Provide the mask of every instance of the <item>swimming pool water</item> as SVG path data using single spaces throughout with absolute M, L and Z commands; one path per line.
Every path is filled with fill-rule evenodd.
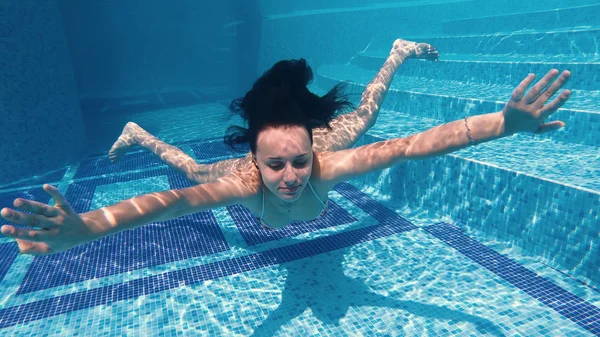
M 600 297 L 598 291 L 496 242 L 465 231 L 449 220 L 423 213 L 399 212 L 386 206 L 386 198 L 371 187 L 342 183 L 330 195 L 330 212 L 322 219 L 272 232 L 263 231 L 246 209 L 234 206 L 141 227 L 49 257 L 17 256 L 15 245 L 4 238 L 1 245 L 3 259 L 0 331 L 1 335 L 79 334 L 139 335 L 154 334 L 259 335 L 337 334 L 394 335 L 427 333 L 448 334 L 514 334 L 577 335 L 594 328 Z M 143 193 L 187 186 L 192 184 L 142 151 L 131 151 L 119 165 L 110 164 L 106 156 L 93 157 L 70 169 L 56 182 L 78 213 Z M 181 147 L 200 160 L 207 160 L 206 153 L 216 153 L 216 158 L 232 157 L 233 153 L 214 152 L 221 140 L 187 140 Z M 0 194 L 4 203 L 18 194 L 44 200 L 38 186 Z
M 358 145 L 417 133 L 451 120 L 500 109 L 517 81 L 528 71 L 541 72 L 558 65 L 573 70 L 573 99 L 553 116 L 566 122 L 569 127 L 547 136 L 518 135 L 458 151 L 444 157 L 406 163 L 337 185 L 329 196 L 329 213 L 312 222 L 298 222 L 278 231 L 264 231 L 245 207 L 234 205 L 147 225 L 47 257 L 19 255 L 14 241 L 0 236 L 0 336 L 300 336 L 600 336 L 600 252 L 598 212 L 600 208 L 600 131 L 597 27 L 590 23 L 600 4 L 558 10 L 491 16 L 444 22 L 445 35 L 422 37 L 445 52 L 437 63 L 412 60 L 401 66 L 376 124 Z M 37 176 L 0 186 L 0 207 L 10 207 L 16 197 L 52 202 L 40 187 L 44 183 L 55 184 L 79 213 L 146 193 L 193 185 L 146 150 L 134 148 L 115 165 L 107 159 L 105 130 L 120 128 L 131 119 L 165 142 L 175 145 L 203 164 L 245 155 L 226 148 L 221 141 L 225 126 L 241 120 L 224 115 L 228 101 L 217 98 L 220 87 L 206 87 L 143 95 L 83 100 L 93 153 L 77 163 Z M 334 84 L 346 82 L 355 103 L 385 58 L 390 39 L 382 38 L 344 64 L 321 65 L 315 70 L 314 92 L 323 93 Z M 379 8 L 411 7 L 411 3 L 393 4 L 272 14 L 264 20 L 310 20 L 321 15 L 352 15 Z M 518 22 L 539 22 L 538 27 L 521 29 Z M 561 19 L 568 16 L 578 19 L 578 26 Z M 502 27 L 507 18 L 514 22 Z

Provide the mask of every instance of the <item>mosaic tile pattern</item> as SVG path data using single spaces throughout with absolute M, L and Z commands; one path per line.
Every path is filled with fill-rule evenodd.
M 50 173 L 40 175 L 40 176 L 34 178 L 21 181 L 17 183 L 0 186 L 0 189 L 10 189 L 22 187 L 27 186 L 37 185 L 41 186 L 46 183 L 52 184 L 58 182 L 63 179 L 64 176 L 68 169 L 64 168 Z
M 326 228 L 345 224 L 357 221 L 357 219 L 352 216 L 346 211 L 334 202 L 330 200 L 328 202 L 328 210 L 325 215 L 312 221 L 296 221 L 283 228 L 275 230 L 266 230 L 262 228 L 258 221 L 247 208 L 240 205 L 228 206 L 227 209 L 240 233 L 248 246 L 295 236 L 306 233 L 315 231 Z
M 241 157 L 246 155 L 250 150 L 248 145 L 240 146 L 240 152 L 236 152 L 228 146 L 222 142 L 214 142 L 206 143 L 199 145 L 192 145 L 191 147 L 197 159 L 202 160 L 208 160 L 220 157 L 229 156 L 235 155 Z
M 347 247 L 410 230 L 408 226 L 400 226 L 393 224 L 379 224 L 363 228 L 316 239 L 310 241 L 277 248 L 271 250 L 190 268 L 138 279 L 123 283 L 43 300 L 7 308 L 0 309 L 0 329 L 69 312 L 113 303 L 124 300 L 194 284 L 256 269 L 288 262 Z
M 349 184 L 343 182 L 335 187 L 335 191 L 378 220 L 378 224 L 358 229 L 337 233 L 309 241 L 271 249 L 267 251 L 233 258 L 190 268 L 182 269 L 89 290 L 7 307 L 0 310 L 0 329 L 79 310 L 86 309 L 174 289 L 248 271 L 281 264 L 337 250 L 391 235 L 417 229 L 414 225 Z M 146 242 L 159 242 L 169 226 L 176 226 L 179 220 L 181 226 L 191 228 L 194 219 L 175 219 L 173 224 L 159 223 L 153 228 L 155 235 L 148 233 L 133 235 L 136 230 L 121 233 L 110 238 L 116 238 L 121 234 L 130 234 L 118 245 L 98 241 L 95 250 L 97 257 L 83 264 L 80 257 L 86 253 L 73 251 L 72 256 L 63 256 L 63 260 L 46 260 L 44 264 L 37 258 L 32 262 L 17 294 L 24 294 L 27 286 L 35 286 L 33 280 L 42 280 L 52 286 L 85 280 L 85 278 L 74 279 L 73 275 L 87 275 L 87 279 L 105 276 L 112 272 L 122 273 L 132 269 L 123 267 L 132 260 L 147 267 L 153 263 L 167 263 L 173 260 L 140 259 L 154 253 L 157 248 L 153 246 L 153 251 L 140 248 L 120 254 L 119 247 L 127 247 L 141 241 L 142 234 Z M 531 287 L 532 282 L 524 281 L 533 278 L 538 290 L 528 293 L 568 318 L 576 322 L 593 333 L 595 328 L 593 318 L 596 314 L 597 308 L 561 288 L 543 280 L 528 270 L 466 236 L 457 227 L 441 223 L 424 228 L 430 233 L 476 262 L 485 266 L 493 272 L 505 279 L 512 277 L 514 285 L 526 291 Z M 89 199 L 85 184 L 94 185 L 113 183 L 118 180 L 114 176 L 84 182 L 67 194 L 69 199 Z M 130 181 L 143 177 L 175 174 L 167 169 L 158 169 L 146 174 L 139 173 L 126 175 Z M 179 245 L 159 255 L 176 255 L 187 254 L 188 249 L 182 249 Z M 220 231 L 200 246 L 223 239 Z M 190 236 L 189 231 L 167 235 L 179 238 Z M 563 299 L 563 307 L 558 306 L 551 299 Z M 191 258 L 194 254 L 179 256 L 183 259 Z M 204 222 L 200 221 L 195 227 L 204 227 Z M 377 137 L 368 137 L 367 141 L 376 141 Z M 104 257 L 101 252 L 112 252 Z M 190 240 L 189 245 L 199 244 Z M 150 226 L 136 229 L 142 231 Z M 61 266 L 60 270 L 55 270 L 57 265 Z M 78 204 L 79 209 L 86 204 Z M 497 269 L 498 260 L 502 262 Z M 338 205 L 331 203 L 334 209 Z M 538 288 L 541 283 L 544 289 Z
M 342 195 L 381 223 L 389 224 L 394 226 L 398 226 L 404 230 L 411 230 L 416 228 L 416 227 L 393 211 L 379 203 L 360 191 L 350 184 L 343 181 L 335 186 L 334 190 Z
M 49 203 L 51 198 L 49 194 L 44 191 L 41 187 L 32 188 L 18 191 L 0 193 L 0 209 L 5 207 L 15 209 L 13 203 L 16 198 L 21 198 L 25 199 L 38 201 L 44 203 Z M 0 218 L 1 224 L 8 224 L 19 227 L 24 227 L 24 226 L 13 223 L 4 219 L 5 218 Z
M 229 247 L 211 211 L 205 211 L 168 221 L 149 224 L 145 226 L 122 232 L 69 250 L 65 252 L 43 257 L 35 257 L 17 292 L 18 295 L 84 281 L 90 280 L 187 259 L 209 255 L 229 250 Z
M 442 23 L 444 32 L 454 34 L 468 34 L 473 32 L 484 33 L 492 33 L 517 31 L 526 29 L 547 30 L 565 27 L 580 26 L 593 26 L 598 24 L 597 18 L 600 13 L 600 4 L 593 5 L 545 10 L 534 12 L 518 13 L 505 15 L 478 17 L 466 19 L 446 21 Z
M 548 279 L 539 276 L 507 257 L 502 255 L 472 239 L 466 236 L 459 227 L 443 223 L 425 227 L 425 230 L 454 248 L 468 257 L 501 277 L 507 281 L 579 325 L 595 335 L 600 335 L 600 309 L 592 304 L 561 288 Z
M 487 84 L 493 88 L 500 85 L 506 85 L 514 88 L 529 73 L 535 73 L 539 78 L 553 68 L 561 70 L 567 69 L 577 75 L 570 78 L 566 88 L 571 88 L 577 90 L 597 90 L 600 83 L 597 74 L 600 69 L 600 63 L 597 59 L 575 60 L 571 57 L 560 57 L 538 56 L 521 55 L 509 57 L 497 56 L 454 54 L 443 54 L 437 62 L 406 61 L 397 72 L 397 76 L 408 77 L 413 77 L 430 79 L 456 81 L 468 84 L 469 88 L 474 83 L 480 83 Z M 362 53 L 353 58 L 353 63 L 370 70 L 377 71 L 385 61 L 386 53 Z
M 222 141 L 224 137 L 210 137 L 208 138 L 201 138 L 175 142 L 170 142 L 170 144 L 179 147 L 186 145 L 208 142 L 218 141 Z M 108 150 L 106 151 L 98 152 L 90 154 L 86 159 L 90 159 L 98 157 L 104 157 L 108 155 Z M 140 148 L 132 150 L 127 153 L 135 153 L 139 152 L 148 151 L 147 149 Z M 112 166 L 112 163 L 108 164 Z
M 211 211 L 206 211 L 163 222 L 158 222 L 94 241 L 62 253 L 35 258 L 19 289 L 18 294 L 26 293 L 101 277 L 127 272 L 133 270 L 225 251 L 230 249 Z M 78 214 L 90 210 L 96 187 L 123 182 L 129 182 L 134 185 L 136 180 L 153 177 L 167 176 L 171 188 L 181 188 L 191 186 L 190 182 L 178 175 L 172 169 L 159 169 L 71 183 L 64 196 Z M 54 268 L 58 265 L 62 266 L 59 271 Z
M 425 41 L 433 45 L 445 54 L 449 53 L 480 54 L 513 54 L 517 51 L 522 54 L 546 55 L 594 55 L 599 48 L 600 34 L 600 28 L 579 28 L 561 31 L 557 30 L 549 32 L 517 32 L 501 34 L 496 32 L 486 35 L 472 35 L 472 31 L 466 35 L 454 36 L 456 35 L 424 37 L 407 37 L 406 39 L 412 41 Z M 379 49 L 389 48 L 389 40 L 385 42 Z M 537 41 L 534 43 L 523 43 L 523 41 Z
M 171 91 L 159 93 L 126 96 L 122 97 L 89 97 L 82 99 L 80 103 L 83 113 L 101 113 L 105 114 L 118 113 L 131 113 L 165 109 L 183 106 L 208 103 L 214 101 L 207 97 L 188 90 L 180 90 L 178 91 Z
M 108 157 L 104 157 L 89 159 L 82 161 L 74 177 L 76 179 L 126 171 L 151 168 L 166 165 L 158 156 L 148 151 L 142 151 L 138 152 L 125 154 L 118 162 L 112 163 Z
M 0 282 L 2 281 L 11 267 L 19 252 L 17 244 L 15 242 L 6 243 L 0 244 Z
M 392 83 L 382 108 L 407 113 L 420 118 L 431 118 L 443 122 L 447 122 L 461 119 L 467 116 L 473 116 L 502 110 L 504 104 L 510 97 L 514 86 L 506 84 L 490 84 L 471 81 L 467 85 L 463 82 L 446 79 L 438 79 L 437 75 L 430 78 L 399 76 Z M 597 91 L 589 90 L 573 90 L 572 98 L 548 120 L 562 120 L 569 126 L 555 132 L 535 136 L 536 139 L 548 139 L 597 147 L 600 142 L 600 132 L 591 131 L 600 129 L 600 108 Z M 320 66 L 316 75 L 320 86 L 329 87 L 342 82 L 348 83 L 348 92 L 355 93 L 361 93 L 376 73 L 374 70 L 367 70 L 351 65 Z M 593 81 L 600 81 L 593 71 L 588 78 L 592 86 L 600 87 L 600 82 L 594 85 Z M 422 65 L 422 69 L 430 69 L 432 64 Z M 517 83 L 522 79 L 522 73 L 513 73 L 520 78 Z M 578 79 L 583 80 L 586 76 L 582 76 Z M 490 70 L 485 73 L 495 73 Z M 345 82 L 350 78 L 352 82 Z
M 562 144 L 540 144 L 545 150 L 537 152 L 526 151 L 524 145 L 533 143 L 511 137 L 468 148 L 447 156 L 403 163 L 391 169 L 389 183 L 381 184 L 382 171 L 357 178 L 364 186 L 378 186 L 382 194 L 389 195 L 400 205 L 408 205 L 412 208 L 425 209 L 432 213 L 449 217 L 496 239 L 514 243 L 531 255 L 541 257 L 556 268 L 569 271 L 570 275 L 584 278 L 585 282 L 597 286 L 600 279 L 600 247 L 595 244 L 597 230 L 600 205 L 600 194 L 591 191 L 568 186 L 559 183 L 569 183 L 595 189 L 594 185 L 590 186 L 584 184 L 597 183 L 597 179 L 588 179 L 598 174 L 580 169 L 590 164 L 584 158 L 595 158 L 581 155 L 579 146 Z M 390 111 L 381 111 L 379 119 L 385 126 L 372 128 L 368 142 L 395 137 L 404 137 L 426 127 L 432 127 L 429 121 Z M 565 160 L 582 160 L 572 165 Z M 397 124 L 394 120 L 402 120 L 402 124 Z M 549 176 L 553 181 L 541 179 Z M 550 163 L 555 158 L 561 162 Z M 529 172 L 528 176 L 519 172 Z
M 0 184 L 10 184 L 17 180 L 30 177 L 63 167 L 66 162 L 72 162 L 85 151 L 86 137 L 78 104 L 78 93 L 68 45 L 57 1 L 49 1 L 37 3 L 2 1 L 0 5 L 0 21 L 3 25 L 0 29 L 0 92 L 4 93 L 3 98 L 0 102 L 0 143 L 2 147 L 0 154 Z

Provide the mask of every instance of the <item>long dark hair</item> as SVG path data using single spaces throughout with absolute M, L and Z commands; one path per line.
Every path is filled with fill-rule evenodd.
M 229 108 L 232 113 L 240 115 L 247 124 L 247 128 L 233 125 L 229 127 L 224 138 L 225 143 L 235 149 L 237 145 L 248 143 L 253 154 L 256 154 L 256 142 L 258 133 L 268 127 L 291 126 L 302 126 L 307 129 L 312 143 L 312 129 L 316 127 L 324 127 L 331 129 L 329 123 L 338 113 L 354 106 L 343 93 L 343 87 L 341 83 L 333 87 L 328 93 L 321 97 L 309 91 L 307 85 L 313 80 L 313 72 L 304 59 L 280 61 L 262 75 L 254 84 L 251 90 L 247 92 L 243 98 L 239 98 L 232 101 Z

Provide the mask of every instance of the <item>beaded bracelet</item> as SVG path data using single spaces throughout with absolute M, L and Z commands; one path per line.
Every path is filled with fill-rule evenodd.
M 467 124 L 467 121 L 468 117 L 465 117 L 465 125 L 467 129 L 467 136 L 469 140 L 470 144 L 470 145 L 474 146 L 476 145 L 473 139 L 472 139 L 470 130 Z

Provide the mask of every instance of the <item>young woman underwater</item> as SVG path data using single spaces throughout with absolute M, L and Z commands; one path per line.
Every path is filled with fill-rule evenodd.
M 13 206 L 33 213 L 28 214 L 7 208 L 1 210 L 0 215 L 7 220 L 36 229 L 27 229 L 6 225 L 1 228 L 1 233 L 16 240 L 21 253 L 36 255 L 54 254 L 124 230 L 213 208 L 236 204 L 245 205 L 267 228 L 280 228 L 296 220 L 313 220 L 326 211 L 328 192 L 339 182 L 409 160 L 418 160 L 447 154 L 469 146 L 520 133 L 543 133 L 553 131 L 564 126 L 562 121 L 543 122 L 569 99 L 570 91 L 565 89 L 554 99 L 550 100 L 564 85 L 570 76 L 568 71 L 551 70 L 531 88 L 536 75 L 530 74 L 514 89 L 512 96 L 501 111 L 471 117 L 447 123 L 408 137 L 391 139 L 355 148 L 354 144 L 374 123 L 395 72 L 405 59 L 415 57 L 436 60 L 439 54 L 431 45 L 396 39 L 388 58 L 381 69 L 365 90 L 358 108 L 354 112 L 334 117 L 337 112 L 349 106 L 348 101 L 340 95 L 340 87 L 336 86 L 321 98 L 306 89 L 313 73 L 303 60 L 279 62 L 256 81 L 244 98 L 232 102 L 232 111 L 239 113 L 247 122 L 248 128 L 230 127 L 224 141 L 231 145 L 249 143 L 251 151 L 245 158 L 224 161 L 208 166 L 199 164 L 180 150 L 155 138 L 133 123 L 129 123 L 109 153 L 110 158 L 117 161 L 134 143 L 144 146 L 158 155 L 169 165 L 199 184 L 189 188 L 144 194 L 106 207 L 80 214 L 74 212 L 62 194 L 53 186 L 46 184 L 42 187 L 56 201 L 54 206 L 24 199 L 15 199 Z

